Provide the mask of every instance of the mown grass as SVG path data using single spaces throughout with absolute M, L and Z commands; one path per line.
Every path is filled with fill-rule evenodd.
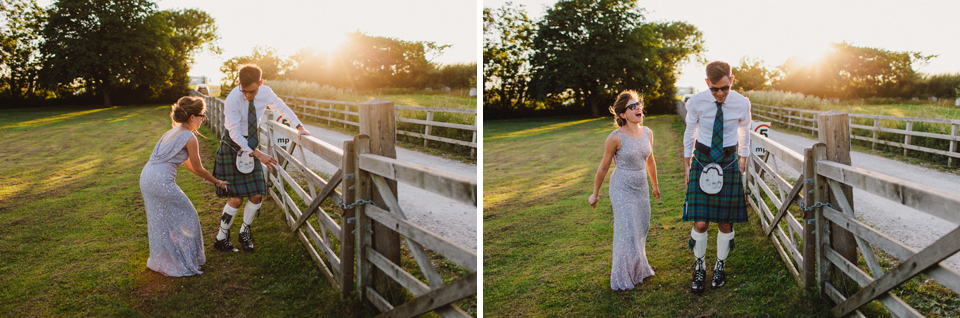
M 828 317 L 830 304 L 814 295 L 806 294 L 787 270 L 771 242 L 761 234 L 755 212 L 751 211 L 750 222 L 737 226 L 737 245 L 727 263 L 728 287 L 698 296 L 689 291 L 693 257 L 687 246 L 691 224 L 681 222 L 683 195 L 682 124 L 674 114 L 646 117 L 646 123 L 653 131 L 662 199 L 652 201 L 651 229 L 647 239 L 647 255 L 657 274 L 630 291 L 612 291 L 609 286 L 613 234 L 612 211 L 608 197 L 609 176 L 601 191 L 602 197 L 595 211 L 587 204 L 605 138 L 614 128 L 610 119 L 558 118 L 492 121 L 484 122 L 484 133 L 484 307 L 486 316 L 559 316 L 563 317 L 604 316 L 697 317 Z M 716 227 L 712 225 L 708 250 L 708 267 L 714 264 Z
M 178 278 L 166 277 L 146 268 L 149 249 L 143 203 L 139 187 L 139 174 L 160 135 L 170 127 L 169 106 L 102 108 L 74 107 L 6 110 L 0 118 L 0 146 L 8 150 L 0 153 L 0 266 L 0 317 L 60 316 L 193 316 L 216 317 L 259 316 L 372 316 L 375 312 L 352 298 L 340 302 L 339 292 L 323 278 L 303 247 L 286 227 L 279 206 L 267 198 L 254 228 L 257 250 L 253 253 L 224 253 L 211 249 L 225 199 L 216 198 L 212 186 L 185 169 L 178 171 L 178 183 L 198 209 L 208 259 L 200 276 Z M 209 171 L 217 140 L 200 138 L 202 160 Z M 204 128 L 201 132 L 209 137 L 214 135 Z

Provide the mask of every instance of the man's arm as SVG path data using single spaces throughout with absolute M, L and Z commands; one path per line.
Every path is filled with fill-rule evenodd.
M 684 185 L 689 179 L 689 172 L 691 164 L 691 159 L 695 141 L 695 135 L 697 131 L 697 126 L 699 119 L 699 113 L 696 112 L 693 106 L 693 98 L 690 98 L 685 105 L 687 112 L 685 120 L 686 126 L 683 137 L 683 142 L 684 150 L 683 150 L 685 169 L 685 174 Z
M 746 100 L 747 105 L 746 114 L 740 119 L 739 123 L 738 132 L 739 138 L 738 151 L 740 155 L 740 161 L 739 165 L 741 173 L 746 173 L 746 162 L 750 155 L 750 142 L 751 140 L 750 131 L 752 119 L 750 100 Z
M 268 107 L 276 111 L 290 122 L 291 125 L 299 131 L 298 137 L 301 137 L 305 135 L 311 135 L 309 131 L 304 127 L 297 116 L 285 103 L 282 99 L 278 96 L 268 87 L 265 86 L 260 89 L 267 88 L 269 89 L 267 96 L 268 100 Z

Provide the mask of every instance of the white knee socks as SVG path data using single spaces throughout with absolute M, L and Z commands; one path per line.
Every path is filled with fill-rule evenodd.
M 262 203 L 256 204 L 248 200 L 246 204 L 244 209 L 243 222 L 240 232 L 242 233 L 246 233 L 249 231 L 249 227 L 252 223 L 258 213 L 260 207 L 261 207 Z
M 730 243 L 734 238 L 735 234 L 734 230 L 729 233 L 725 233 L 719 232 L 717 236 L 717 252 L 718 264 L 719 266 L 719 261 L 724 261 L 728 256 L 730 249 Z
M 217 236 L 217 240 L 222 240 L 227 238 L 227 234 L 233 222 L 234 217 L 237 213 L 239 209 L 231 207 L 229 204 L 225 204 L 220 220 L 220 230 Z
M 708 236 L 707 232 L 699 233 L 692 229 L 691 232 L 691 237 L 695 243 L 693 247 L 693 250 L 696 258 L 700 259 L 704 258 L 706 251 Z M 703 266 L 701 262 L 698 266 Z M 703 269 L 705 268 L 697 268 L 697 270 Z

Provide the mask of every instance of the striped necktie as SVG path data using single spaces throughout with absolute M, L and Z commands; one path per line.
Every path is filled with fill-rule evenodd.
M 716 102 L 717 106 L 717 110 L 714 123 L 712 141 L 711 145 L 710 156 L 714 162 L 718 162 L 722 159 L 723 151 L 723 119 L 722 102 Z
M 258 136 L 259 138 L 258 130 L 256 109 L 252 100 L 250 100 L 248 110 L 248 145 L 252 150 L 256 150 L 259 145 Z

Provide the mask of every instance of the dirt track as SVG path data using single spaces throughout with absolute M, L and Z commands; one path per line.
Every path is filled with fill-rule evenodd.
M 447 239 L 468 249 L 477 250 L 477 208 L 406 184 L 398 183 L 398 195 L 400 206 L 409 220 Z M 417 152 L 397 147 L 397 159 L 477 179 L 477 167 L 473 164 L 469 164 Z M 354 138 L 337 132 L 310 125 L 304 125 L 314 136 L 337 147 L 342 147 L 343 141 Z M 306 157 L 308 166 L 329 175 L 334 174 L 338 168 L 322 160 L 315 155 L 308 153 Z
M 858 219 L 895 238 L 916 249 L 921 249 L 931 244 L 952 230 L 956 229 L 958 225 L 902 205 L 859 189 L 854 189 L 854 210 Z M 851 155 L 853 166 L 877 172 L 905 180 L 947 191 L 960 194 L 960 176 L 873 155 L 853 151 Z M 818 141 L 786 133 L 770 131 L 768 136 L 775 141 L 799 153 L 803 153 L 803 149 L 811 146 Z M 960 270 L 960 253 L 957 253 L 943 262 L 950 267 Z M 799 172 L 778 161 L 778 170 L 795 178 L 799 176 Z

